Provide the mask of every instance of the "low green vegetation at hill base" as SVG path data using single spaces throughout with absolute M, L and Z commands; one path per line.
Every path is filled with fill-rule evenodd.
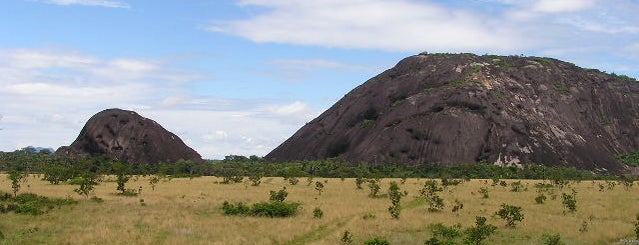
M 494 178 L 511 179 L 557 179 L 578 180 L 601 179 L 617 179 L 630 178 L 627 176 L 614 176 L 607 174 L 600 174 L 571 167 L 549 166 L 534 164 L 527 164 L 520 168 L 513 166 L 503 167 L 491 164 L 462 164 L 451 166 L 443 166 L 436 164 L 427 163 L 415 165 L 404 165 L 398 164 L 378 166 L 362 163 L 346 163 L 329 160 L 307 161 L 277 163 L 267 162 L 256 156 L 247 157 L 234 155 L 228 156 L 223 160 L 210 160 L 203 163 L 196 163 L 184 160 L 168 163 L 144 164 L 128 164 L 113 160 L 105 156 L 84 157 L 70 158 L 48 153 L 26 153 L 18 151 L 8 153 L 0 152 L 0 172 L 9 172 L 13 170 L 18 170 L 27 173 L 38 173 L 43 174 L 43 178 L 53 184 L 61 184 L 89 173 L 98 174 L 115 174 L 124 178 L 123 174 L 130 175 L 155 175 L 172 177 L 217 176 L 223 177 L 225 183 L 240 182 L 243 177 L 253 177 L 253 185 L 258 185 L 262 176 L 276 176 L 289 178 L 294 181 L 298 177 L 357 178 L 445 178 L 476 179 L 481 178 L 490 179 Z M 638 164 L 639 152 L 618 158 L 623 162 L 630 165 Z

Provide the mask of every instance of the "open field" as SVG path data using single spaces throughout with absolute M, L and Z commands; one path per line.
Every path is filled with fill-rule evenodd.
M 23 215 L 12 213 L 0 214 L 0 229 L 6 237 L 0 244 L 339 244 L 341 235 L 347 230 L 353 234 L 353 244 L 360 244 L 372 237 L 384 237 L 392 244 L 422 244 L 432 236 L 427 225 L 440 222 L 450 226 L 458 222 L 464 227 L 472 226 L 476 216 L 486 216 L 489 224 L 498 226 L 497 233 L 489 238 L 484 244 L 541 244 L 541 234 L 559 233 L 566 244 L 606 244 L 617 243 L 622 239 L 633 239 L 635 215 L 639 214 L 639 187 L 635 186 L 627 190 L 620 184 L 611 190 L 599 191 L 599 182 L 607 186 L 603 181 L 583 181 L 561 189 L 554 187 L 557 198 L 553 201 L 549 193 L 545 204 L 536 204 L 534 199 L 538 194 L 534 185 L 543 181 L 521 180 L 527 191 L 511 192 L 509 187 L 491 186 L 492 180 L 475 180 L 448 187 L 440 194 L 446 205 L 442 212 L 428 212 L 425 200 L 417 196 L 426 179 L 409 179 L 399 187 L 409 194 L 401 200 L 403 209 L 399 220 L 392 219 L 387 210 L 391 202 L 387 197 L 370 198 L 367 184 L 357 191 L 354 179 L 330 179 L 316 178 L 312 181 L 326 182 L 321 197 L 312 185 L 307 185 L 307 179 L 302 177 L 297 185 L 291 185 L 280 177 L 266 177 L 258 187 L 246 183 L 230 184 L 215 184 L 222 179 L 213 177 L 183 178 L 160 181 L 153 192 L 146 177 L 132 178 L 126 187 L 137 190 L 141 185 L 142 191 L 138 197 L 115 196 L 116 183 L 107 181 L 97 186 L 94 195 L 103 199 L 100 204 L 73 193 L 74 185 L 52 185 L 30 175 L 20 192 L 30 192 L 50 197 L 74 197 L 80 204 L 60 207 L 40 216 Z M 302 203 L 301 212 L 293 218 L 272 218 L 227 216 L 222 213 L 221 206 L 224 201 L 252 203 L 268 200 L 270 190 L 280 190 L 285 185 L 289 193 L 287 201 Z M 522 206 L 525 219 L 515 228 L 505 228 L 505 221 L 494 215 L 502 203 Z M 577 212 L 564 214 L 561 193 L 571 193 L 571 187 L 577 191 Z M 9 179 L 4 175 L 0 175 L 0 191 L 11 192 Z M 385 195 L 391 181 L 401 182 L 398 179 L 382 179 L 380 194 Z M 455 198 L 465 205 L 458 215 L 451 210 Z M 313 218 L 313 210 L 318 206 L 325 212 L 322 219 Z M 478 192 L 481 187 L 488 187 L 490 197 L 484 200 Z M 585 221 L 589 231 L 579 231 Z M 517 180 L 506 180 L 509 184 Z M 373 214 L 374 218 L 363 218 Z

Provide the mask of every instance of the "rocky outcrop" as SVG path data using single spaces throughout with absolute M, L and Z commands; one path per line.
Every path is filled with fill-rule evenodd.
M 179 137 L 165 129 L 153 120 L 141 116 L 135 112 L 118 109 L 108 109 L 98 113 L 90 118 L 75 141 L 70 146 L 59 148 L 55 153 L 66 155 L 88 154 L 95 155 L 107 155 L 115 159 L 132 163 L 146 163 L 173 162 L 181 159 L 201 162 L 202 158 L 197 152 L 187 146 Z
M 444 165 L 485 162 L 503 165 L 534 163 L 575 167 L 606 172 L 622 172 L 627 168 L 615 159 L 615 155 L 639 150 L 639 83 L 631 78 L 578 67 L 570 63 L 548 58 L 462 54 L 428 54 L 424 53 L 404 59 L 395 66 L 357 87 L 320 116 L 304 126 L 265 157 L 273 161 L 309 160 L 332 158 L 352 162 L 367 162 L 378 165 L 389 164 L 439 163 Z

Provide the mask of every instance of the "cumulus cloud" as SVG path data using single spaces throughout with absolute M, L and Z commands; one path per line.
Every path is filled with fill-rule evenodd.
M 47 4 L 64 5 L 73 5 L 94 6 L 98 7 L 119 8 L 124 8 L 128 9 L 132 7 L 127 3 L 119 1 L 97 0 L 40 0 L 40 2 L 47 3 Z
M 284 1 L 246 0 L 240 2 L 240 6 L 262 8 L 267 9 L 247 19 L 224 22 L 208 28 L 212 31 L 222 32 L 247 38 L 256 42 L 288 43 L 306 45 L 315 45 L 333 47 L 375 49 L 395 51 L 438 50 L 513 50 L 526 41 L 515 35 L 516 30 L 504 28 L 507 23 L 493 21 L 488 17 L 469 10 L 446 8 L 431 2 L 402 0 L 394 1 L 372 0 L 346 1 L 327 0 L 313 1 Z
M 264 155 L 288 137 L 304 123 L 311 119 L 319 113 L 301 100 L 292 102 L 258 99 L 228 99 L 193 95 L 193 91 L 188 89 L 189 78 L 203 77 L 195 72 L 174 70 L 175 65 L 161 59 L 141 59 L 120 57 L 104 59 L 72 51 L 59 51 L 28 49 L 0 50 L 0 106 L 0 128 L 0 151 L 10 151 L 31 145 L 49 147 L 56 147 L 70 144 L 91 116 L 101 110 L 109 108 L 120 108 L 138 111 L 142 115 L 155 120 L 170 131 L 175 133 L 206 158 L 221 158 L 230 154 L 253 155 Z

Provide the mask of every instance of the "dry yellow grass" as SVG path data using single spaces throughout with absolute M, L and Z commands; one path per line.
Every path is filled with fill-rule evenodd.
M 537 194 L 533 185 L 542 181 L 521 181 L 529 187 L 527 191 L 515 193 L 502 186 L 491 187 L 482 180 L 473 180 L 454 187 L 448 187 L 441 195 L 447 204 L 443 212 L 427 213 L 425 203 L 416 198 L 425 180 L 411 179 L 399 187 L 409 193 L 402 201 L 403 209 L 399 220 L 392 219 L 387 211 L 390 201 L 386 198 L 368 198 L 368 188 L 356 191 L 354 179 L 327 179 L 317 178 L 313 181 L 328 181 L 320 197 L 313 185 L 307 186 L 305 178 L 300 178 L 300 184 L 291 186 L 281 178 L 264 178 L 262 184 L 256 187 L 245 184 L 216 184 L 220 179 L 215 177 L 183 178 L 160 182 L 153 192 L 146 178 L 132 179 L 126 186 L 132 189 L 142 188 L 142 194 L 136 197 L 115 196 L 115 182 L 103 182 L 96 188 L 95 195 L 105 200 L 101 204 L 78 196 L 70 185 L 51 185 L 32 175 L 20 192 L 31 192 L 51 197 L 72 197 L 81 203 L 64 207 L 39 216 L 0 214 L 0 229 L 6 237 L 0 244 L 338 244 L 342 233 L 348 229 L 354 236 L 354 244 L 360 244 L 374 236 L 384 237 L 394 244 L 421 244 L 430 237 L 429 224 L 440 222 L 449 225 L 460 223 L 465 227 L 473 225 L 475 216 L 486 216 L 489 223 L 499 227 L 498 232 L 485 244 L 540 244 L 540 236 L 545 233 L 560 233 L 563 241 L 569 244 L 609 244 L 633 237 L 633 221 L 639 212 L 637 186 L 627 191 L 621 186 L 607 192 L 599 192 L 597 185 L 589 180 L 573 185 L 577 193 L 577 212 L 564 215 L 561 200 L 561 191 L 569 193 L 571 189 L 557 190 L 557 200 L 548 199 L 544 205 L 535 204 L 534 198 Z M 289 193 L 287 200 L 302 203 L 302 210 L 297 216 L 290 218 L 235 217 L 223 215 L 220 208 L 223 200 L 251 203 L 268 200 L 270 190 L 280 190 L 285 185 Z M 522 206 L 525 219 L 514 229 L 504 228 L 504 221 L 493 215 L 502 203 Z M 452 202 L 457 199 L 465 205 L 458 216 L 451 212 Z M 10 192 L 10 184 L 5 175 L 0 175 L 0 191 Z M 484 186 L 488 186 L 490 199 L 483 199 L 477 191 Z M 322 219 L 313 218 L 312 209 L 319 207 L 325 212 Z M 391 179 L 383 179 L 381 194 L 385 193 Z M 588 221 L 589 232 L 579 232 L 583 221 Z M 373 214 L 376 218 L 364 219 L 365 214 Z M 140 205 L 140 199 L 144 200 L 145 206 Z

